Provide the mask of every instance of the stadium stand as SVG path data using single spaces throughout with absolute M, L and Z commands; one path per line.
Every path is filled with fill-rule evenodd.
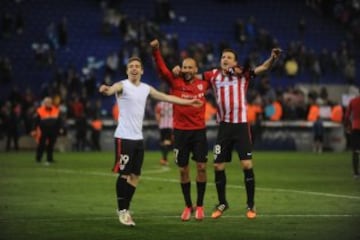
M 240 62 L 244 64 L 257 64 L 266 58 L 273 46 L 280 46 L 284 51 L 284 56 L 268 77 L 274 89 L 283 89 L 300 83 L 302 87 L 318 89 L 322 86 L 329 86 L 329 93 L 339 101 L 341 97 L 341 92 L 347 90 L 349 84 L 358 84 L 356 71 L 359 67 L 358 27 L 350 21 L 357 11 L 354 7 L 334 1 L 235 0 L 199 0 L 195 2 L 191 0 L 140 0 L 134 1 L 122 0 L 67 0 L 57 1 L 35 0 L 0 0 L 0 7 L 2 14 L 0 46 L 1 77 L 0 82 L 1 105 L 18 94 L 23 95 L 26 89 L 30 89 L 35 96 L 36 104 L 45 95 L 59 93 L 58 85 L 63 85 L 67 90 L 63 100 L 68 108 L 75 95 L 82 97 L 84 102 L 92 103 L 100 99 L 102 106 L 99 112 L 105 117 L 110 117 L 113 99 L 104 99 L 96 94 L 96 86 L 103 82 L 110 83 L 125 76 L 123 69 L 124 61 L 130 55 L 137 54 L 144 59 L 146 73 L 143 80 L 157 87 L 159 82 L 149 54 L 148 42 L 156 37 L 168 43 L 170 53 L 167 59 L 171 66 L 176 64 L 186 54 L 199 54 L 201 71 L 217 64 L 219 53 L 223 47 L 230 46 L 239 52 Z M 106 66 L 108 56 L 115 52 L 118 56 L 119 67 L 111 77 Z M 293 58 L 297 60 L 298 70 L 293 76 L 285 70 L 286 63 Z M 65 35 L 63 39 L 57 35 L 58 25 L 65 18 Z M 69 82 L 68 74 L 69 68 L 74 70 L 78 83 Z M 236 32 L 240 24 L 243 28 L 244 39 L 240 40 Z M 84 96 L 82 87 L 87 84 L 91 84 L 89 88 Z M 345 72 L 345 66 L 353 66 Z M 146 116 L 152 118 L 151 111 Z M 62 73 L 61 77 L 57 76 L 58 71 Z
M 67 19 L 68 37 L 68 46 L 64 49 L 57 49 L 54 53 L 54 60 L 56 64 L 65 67 L 70 64 L 75 65 L 79 70 L 85 66 L 89 57 L 104 61 L 112 51 L 118 51 L 122 48 L 123 38 L 114 27 L 109 31 L 113 33 L 104 36 L 101 32 L 101 27 L 104 13 L 100 3 L 118 2 L 115 7 L 119 13 L 131 19 L 144 19 L 148 21 L 156 21 L 156 1 L 72 1 L 68 0 L 60 1 L 47 1 L 43 0 L 33 1 L 18 1 L 6 0 L 1 2 L 3 13 L 8 13 L 15 17 L 20 8 L 24 19 L 24 29 L 21 35 L 14 34 L 8 38 L 3 37 L 1 41 L 2 48 L 1 55 L 9 57 L 13 66 L 13 80 L 22 86 L 38 86 L 52 78 L 53 67 L 38 69 L 34 60 L 34 51 L 31 47 L 33 43 L 44 44 L 50 44 L 47 35 L 47 29 L 51 22 L 57 24 L 65 15 Z M 203 0 L 197 1 L 195 7 L 193 1 L 187 0 L 183 1 L 169 1 L 170 13 L 169 21 L 159 22 L 160 30 L 166 34 L 178 34 L 179 48 L 184 49 L 191 43 L 197 42 L 202 43 L 210 42 L 216 45 L 225 41 L 231 46 L 239 50 L 241 59 L 245 60 L 254 44 L 250 42 L 241 49 L 235 38 L 234 27 L 236 19 L 242 19 L 245 23 L 252 15 L 256 21 L 256 28 L 266 30 L 278 43 L 285 51 L 291 42 L 297 42 L 302 40 L 305 47 L 314 51 L 319 54 L 324 47 L 331 51 L 337 51 L 342 41 L 346 40 L 346 33 L 341 25 L 333 20 L 319 16 L 316 12 L 306 5 L 304 1 L 265 1 L 257 0 L 253 1 L 235 0 L 231 1 Z M 334 76 L 326 76 L 326 79 L 321 79 L 321 83 L 345 83 L 340 74 Z M 299 36 L 297 25 L 303 15 L 306 20 L 305 30 L 302 39 Z M 301 74 L 291 81 L 299 82 L 309 82 L 309 74 Z M 261 51 L 261 59 L 267 56 L 268 50 Z M 151 68 L 147 66 L 150 73 L 154 74 Z M 153 74 L 150 78 L 155 78 Z

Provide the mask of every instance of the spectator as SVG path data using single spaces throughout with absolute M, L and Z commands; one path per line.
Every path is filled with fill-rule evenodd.
M 324 125 L 322 120 L 319 115 L 316 120 L 313 123 L 313 135 L 314 140 L 313 147 L 314 152 L 318 153 L 322 153 L 323 149 L 324 133 Z
M 67 22 L 68 22 L 66 17 L 64 16 L 61 20 L 57 25 L 57 35 L 60 47 L 67 48 L 68 42 L 68 29 Z
M 75 121 L 75 143 L 74 147 L 76 151 L 85 151 L 86 147 L 88 147 L 87 134 L 88 126 L 87 119 L 84 113 L 78 113 L 80 114 L 76 116 Z
M 216 102 L 215 98 L 212 93 L 209 93 L 205 95 L 206 99 L 205 114 L 205 121 L 208 122 L 211 120 L 214 120 L 215 116 L 216 118 L 217 109 Z
M 21 35 L 23 33 L 24 27 L 24 19 L 23 14 L 21 9 L 19 9 L 15 17 L 15 30 L 18 35 Z
M 45 97 L 43 101 L 41 106 L 37 109 L 36 113 L 36 118 L 34 122 L 35 123 L 33 127 L 32 135 L 36 134 L 37 129 L 40 129 L 40 135 L 38 144 L 36 152 L 36 162 L 39 163 L 41 162 L 44 151 L 46 150 L 47 154 L 47 160 L 44 164 L 48 165 L 54 162 L 53 156 L 54 148 L 58 135 L 58 134 L 63 132 L 63 125 L 61 121 L 60 111 L 57 107 L 53 105 L 52 99 L 49 97 Z
M 270 101 L 270 102 L 276 99 L 276 93 L 273 87 L 271 86 L 270 81 L 268 77 L 262 77 L 258 86 L 257 85 L 257 90 L 264 100 L 268 102 Z
M 280 101 L 276 100 L 269 100 L 266 105 L 265 108 L 265 115 L 268 120 L 273 121 L 277 121 L 281 120 L 283 113 L 283 109 L 281 104 Z
M 351 85 L 355 84 L 356 76 L 356 65 L 355 60 L 354 58 L 350 58 L 347 64 L 346 64 L 344 69 L 343 72 L 344 78 L 345 76 L 346 83 Z
M 244 21 L 241 19 L 237 19 L 235 23 L 235 40 L 240 43 L 241 46 L 244 46 L 247 40 L 246 32 L 245 27 Z
M 2 20 L 1 37 L 4 38 L 9 38 L 12 34 L 12 30 L 14 22 L 13 16 L 10 13 L 6 12 L 2 14 Z
M 291 57 L 286 60 L 285 59 L 285 64 L 284 66 L 286 75 L 291 78 L 293 78 L 297 76 L 299 69 L 298 63 L 294 57 Z
M 301 16 L 301 18 L 299 20 L 297 28 L 298 27 L 299 38 L 302 40 L 304 39 L 304 35 L 306 30 L 306 20 L 304 16 Z
M 6 151 L 10 151 L 11 149 L 11 144 L 13 143 L 14 150 L 17 151 L 19 150 L 19 144 L 20 130 L 22 122 L 21 114 L 21 107 L 19 103 L 12 104 L 8 104 L 9 109 L 9 113 L 6 119 L 5 123 L 6 137 L 7 137 L 6 144 Z
M 115 122 L 116 122 L 118 121 L 119 111 L 118 105 L 116 101 L 112 106 L 112 117 Z
M 155 21 L 157 21 L 159 23 L 165 23 L 170 21 L 171 19 L 171 9 L 169 0 L 156 0 L 155 5 Z
M 330 116 L 331 121 L 338 123 L 342 123 L 343 121 L 343 109 L 341 105 L 337 103 L 333 103 L 332 105 L 331 112 L 331 118 Z
M 1 57 L 0 55 L 0 84 L 5 84 L 5 85 L 11 82 L 13 77 L 13 68 L 10 59 L 7 57 Z
M 102 121 L 97 114 L 91 121 L 91 142 L 92 150 L 95 151 L 101 151 L 100 138 L 101 132 L 103 125 Z
M 318 119 L 319 119 L 320 115 L 320 110 L 319 106 L 314 98 L 314 97 L 309 96 L 309 108 L 307 116 L 307 121 L 314 122 Z
M 108 74 L 112 77 L 110 78 L 114 78 L 118 69 L 119 63 L 119 58 L 117 53 L 115 52 L 114 52 L 108 56 L 106 60 L 106 74 Z
M 299 117 L 297 113 L 297 109 L 296 96 L 293 92 L 287 92 L 283 94 L 284 101 L 283 108 L 283 119 L 286 120 L 295 120 L 299 119 Z
M 83 116 L 85 112 L 85 107 L 83 103 L 80 99 L 80 97 L 76 94 L 74 94 L 74 98 L 73 100 L 70 104 L 70 117 L 73 117 L 78 118 Z
M 261 139 L 261 134 L 262 130 L 261 123 L 263 114 L 263 110 L 261 104 L 261 99 L 259 94 L 255 99 L 251 100 L 248 102 L 247 115 L 247 119 L 250 127 L 252 144 L 254 145 L 257 140 Z
M 46 30 L 47 37 L 51 47 L 56 50 L 57 49 L 59 48 L 58 36 L 56 34 L 55 27 L 55 23 L 53 22 L 51 22 L 48 26 Z

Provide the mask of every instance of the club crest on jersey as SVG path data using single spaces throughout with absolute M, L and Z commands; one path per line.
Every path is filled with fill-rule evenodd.
M 197 87 L 201 92 L 203 89 L 203 85 L 202 84 L 198 84 Z

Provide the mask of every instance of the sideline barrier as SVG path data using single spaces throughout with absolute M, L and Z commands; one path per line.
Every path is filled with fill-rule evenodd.
M 263 129 L 261 142 L 255 144 L 255 148 L 266 150 L 285 150 L 308 151 L 312 151 L 313 147 L 313 136 L 312 129 L 313 123 L 306 121 L 281 121 L 277 122 L 265 121 L 261 124 Z M 325 151 L 331 151 L 340 152 L 346 150 L 346 139 L 343 125 L 329 121 L 324 121 L 324 126 L 325 130 L 323 146 Z
M 312 123 L 307 121 L 263 121 L 261 124 L 261 135 L 255 139 L 254 148 L 256 150 L 296 151 L 312 151 L 313 145 Z M 328 121 L 324 121 L 325 132 L 324 137 L 324 150 L 338 152 L 346 150 L 346 139 L 343 126 L 341 124 Z M 156 121 L 152 120 L 145 120 L 143 130 L 145 146 L 147 150 L 159 150 L 159 133 Z M 114 150 L 114 145 L 113 134 L 117 124 L 111 119 L 103 119 L 103 129 L 101 133 L 101 138 L 100 143 L 103 150 Z M 55 147 L 59 151 L 72 151 L 75 140 L 74 120 L 68 120 L 68 135 L 59 137 Z M 209 150 L 211 150 L 215 142 L 217 133 L 217 125 L 215 121 L 210 121 L 207 125 L 207 134 Z M 36 144 L 31 136 L 22 136 L 19 141 L 20 149 L 25 150 L 35 149 Z M 0 143 L 1 152 L 5 150 L 5 146 L 6 138 L 1 138 Z M 88 131 L 88 139 L 90 139 L 90 131 Z
M 275 122 L 269 121 L 263 121 L 261 125 L 262 127 L 261 139 L 256 139 L 254 146 L 255 150 L 304 151 L 312 151 L 313 145 L 312 123 L 307 121 L 279 121 Z M 342 124 L 336 123 L 329 121 L 324 121 L 325 132 L 324 139 L 324 150 L 329 151 L 335 151 L 337 152 L 346 150 L 346 140 Z M 156 121 L 152 120 L 145 120 L 143 129 L 145 145 L 146 149 L 151 150 L 159 150 L 159 133 Z M 113 138 L 113 133 L 116 126 L 113 120 L 104 120 L 103 124 L 104 128 L 102 132 L 102 142 L 101 140 L 102 149 L 113 149 L 114 145 Z M 211 150 L 215 142 L 217 131 L 217 125 L 215 121 L 211 121 L 207 123 L 207 134 L 209 150 Z

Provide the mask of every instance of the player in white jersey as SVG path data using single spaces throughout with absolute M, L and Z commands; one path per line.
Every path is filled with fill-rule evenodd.
M 255 192 L 255 181 L 252 160 L 252 149 L 251 138 L 249 128 L 247 121 L 247 110 L 246 93 L 250 79 L 257 75 L 270 69 L 275 60 L 279 57 L 282 49 L 274 48 L 271 53 L 271 56 L 262 64 L 252 69 L 244 69 L 238 65 L 237 53 L 231 49 L 224 49 L 222 52 L 219 69 L 215 69 L 203 73 L 203 78 L 211 83 L 218 106 L 217 119 L 219 123 L 219 127 L 217 139 L 214 148 L 214 160 L 215 182 L 219 201 L 212 215 L 213 219 L 219 218 L 228 207 L 228 203 L 226 199 L 226 184 L 225 163 L 231 161 L 232 152 L 233 148 L 237 151 L 244 174 L 244 179 L 247 196 L 247 216 L 250 220 L 256 217 L 254 198 Z
M 117 82 L 110 86 L 104 85 L 100 85 L 99 92 L 107 96 L 115 95 L 119 109 L 118 124 L 114 135 L 115 141 L 115 157 L 116 169 L 119 173 L 116 184 L 116 190 L 119 221 L 126 226 L 136 226 L 129 212 L 130 204 L 141 174 L 141 169 L 144 157 L 144 150 L 142 128 L 145 109 L 146 104 L 146 100 L 149 95 L 155 99 L 182 105 L 190 105 L 200 107 L 203 103 L 197 99 L 184 99 L 174 96 L 162 93 L 147 84 L 141 82 L 141 77 L 144 72 L 143 66 L 140 58 L 133 57 L 128 60 L 126 73 L 128 78 L 124 80 Z

